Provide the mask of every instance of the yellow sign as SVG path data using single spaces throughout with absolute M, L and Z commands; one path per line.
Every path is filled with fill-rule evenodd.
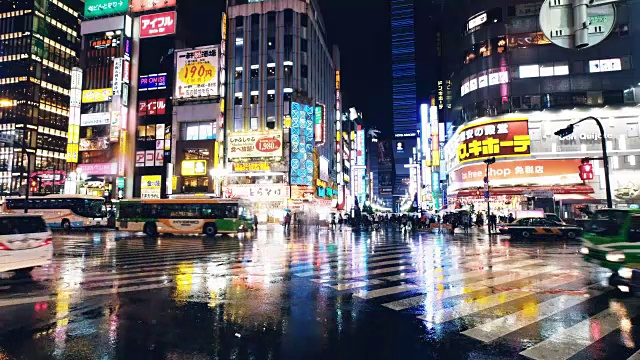
M 150 175 L 146 176 L 141 176 L 141 199 L 161 199 L 161 182 L 162 180 L 160 175 Z
M 67 146 L 67 150 L 66 161 L 69 163 L 78 163 L 79 145 L 77 144 L 68 144 Z
M 68 130 L 68 138 L 70 143 L 79 143 L 79 138 L 80 126 L 78 125 L 69 125 Z
M 233 171 L 238 172 L 244 172 L 265 171 L 270 171 L 271 167 L 269 163 L 265 162 L 260 162 L 258 163 L 234 163 L 233 166 Z
M 176 176 L 172 176 L 171 187 L 172 185 L 172 190 L 177 190 L 177 181 L 178 177 Z
M 201 176 L 207 174 L 207 160 L 183 160 L 181 168 L 181 176 Z
M 103 102 L 110 101 L 112 96 L 113 96 L 113 92 L 112 88 L 104 88 L 102 89 L 84 90 L 82 93 L 82 103 L 86 103 Z

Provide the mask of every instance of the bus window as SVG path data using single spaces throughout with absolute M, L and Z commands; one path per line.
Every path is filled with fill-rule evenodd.
M 619 235 L 621 228 L 629 214 L 628 212 L 620 210 L 600 210 L 595 213 L 585 231 L 602 236 L 614 236 Z
M 640 215 L 635 215 L 631 217 L 631 222 L 629 230 L 628 241 L 631 242 L 640 242 Z

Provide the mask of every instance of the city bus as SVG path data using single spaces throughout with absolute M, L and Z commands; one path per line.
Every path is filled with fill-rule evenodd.
M 125 231 L 141 232 L 153 237 L 163 233 L 180 234 L 203 234 L 212 237 L 220 233 L 239 233 L 253 230 L 253 216 L 247 203 L 236 199 L 210 199 L 206 198 L 194 199 L 148 199 L 120 200 L 118 207 L 118 229 Z
M 105 199 L 101 197 L 84 195 L 49 195 L 45 196 L 34 196 L 29 198 L 28 208 L 28 212 L 34 214 L 41 215 L 49 227 L 54 228 L 60 228 L 67 231 L 73 228 L 82 228 L 103 227 L 107 225 L 107 212 L 105 204 Z M 25 206 L 26 202 L 25 197 L 6 197 L 3 209 L 5 213 L 24 213 Z

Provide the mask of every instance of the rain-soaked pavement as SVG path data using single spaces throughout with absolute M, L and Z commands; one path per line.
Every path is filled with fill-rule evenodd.
M 576 253 L 579 244 L 556 240 L 518 242 L 496 237 L 490 242 L 484 234 L 445 236 L 423 233 L 404 234 L 397 230 L 377 234 L 321 229 L 284 235 L 280 227 L 269 227 L 250 237 L 219 237 L 212 241 L 201 237 L 163 237 L 157 240 L 116 232 L 56 234 L 54 262 L 50 267 L 35 270 L 32 279 L 0 279 L 0 359 L 413 359 L 639 359 L 640 337 L 639 299 L 622 298 L 605 285 L 607 272 L 587 266 Z

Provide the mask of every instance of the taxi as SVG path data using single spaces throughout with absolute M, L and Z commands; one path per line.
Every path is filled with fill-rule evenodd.
M 521 218 L 509 224 L 503 224 L 498 227 L 499 232 L 502 234 L 509 235 L 513 238 L 519 238 L 528 239 L 534 237 L 549 237 L 553 236 L 558 237 L 565 237 L 572 239 L 579 237 L 583 231 L 580 227 L 559 222 L 554 221 L 544 218 Z

